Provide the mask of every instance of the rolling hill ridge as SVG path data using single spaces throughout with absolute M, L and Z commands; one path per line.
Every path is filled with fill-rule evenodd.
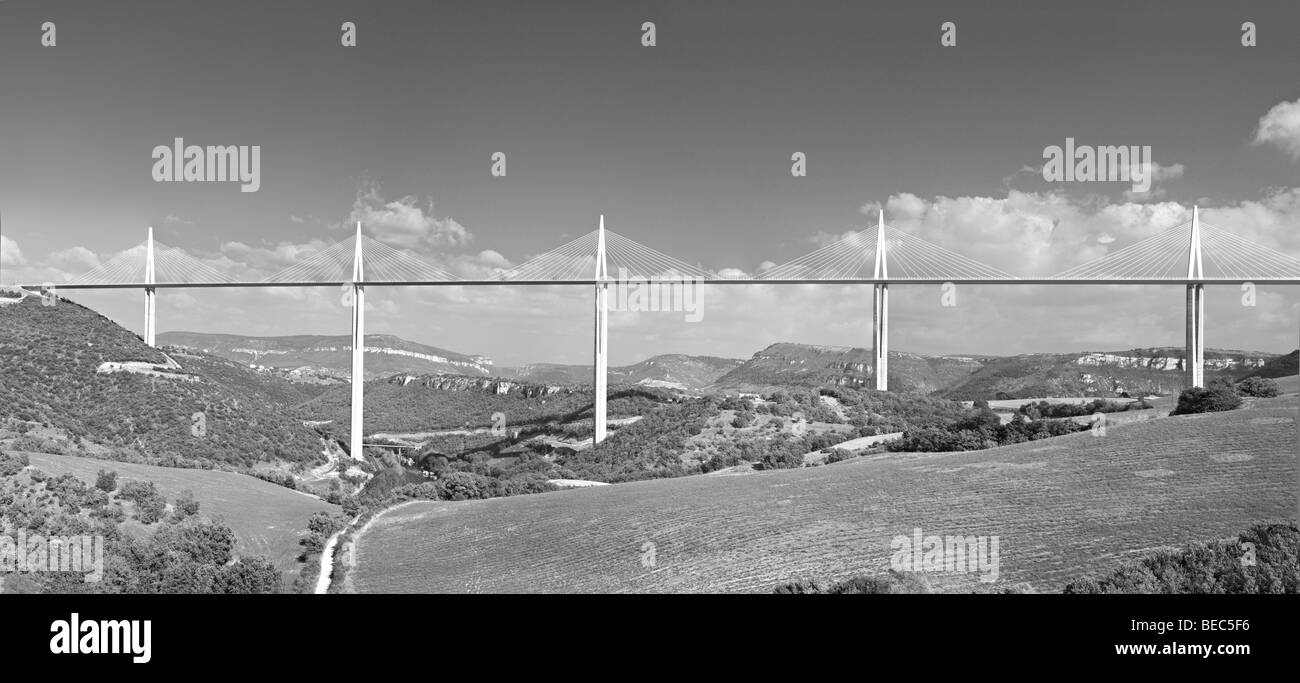
M 939 392 L 944 397 L 959 400 L 971 400 L 1003 398 L 1029 398 L 1049 396 L 1074 396 L 1165 395 L 1179 392 L 1184 386 L 1183 366 L 1184 349 L 1168 347 L 1152 347 L 1120 351 L 1053 354 L 1029 354 L 991 359 L 975 372 Z M 1205 368 L 1207 381 L 1219 377 L 1234 379 L 1263 366 L 1278 354 L 1262 352 L 1206 349 Z
M 158 335 L 158 344 L 195 350 L 247 364 L 285 369 L 304 377 L 319 376 L 347 379 L 351 371 L 351 336 L 302 335 L 262 337 L 184 332 L 166 332 Z M 490 358 L 464 354 L 408 341 L 393 335 L 366 335 L 366 379 L 376 379 L 399 373 L 420 374 L 448 373 L 453 374 L 490 376 L 496 371 Z
M 287 405 L 307 399 L 312 390 L 252 370 L 243 365 L 213 356 L 164 352 L 146 345 L 139 337 L 92 310 L 63 298 L 55 306 L 42 306 L 38 297 L 27 297 L 24 301 L 0 305 L 0 423 L 53 427 L 68 435 L 67 449 L 78 449 L 97 456 L 141 461 L 153 464 L 241 469 L 261 463 L 310 463 L 323 459 L 321 437 L 285 412 Z
M 698 356 L 679 354 L 665 354 L 654 356 L 634 364 L 609 368 L 609 384 L 636 384 L 686 390 L 698 390 L 710 386 L 719 378 L 743 364 L 743 360 L 708 356 Z M 576 384 L 591 385 L 594 367 L 589 365 L 531 364 L 512 369 L 502 368 L 501 376 L 526 382 L 563 385 Z
M 784 386 L 813 387 L 831 384 L 853 388 L 867 388 L 873 385 L 872 350 L 868 348 L 811 345 L 792 343 L 776 343 L 758 352 L 751 358 L 719 378 L 710 388 L 726 391 L 763 392 Z M 978 370 L 989 358 L 978 356 L 929 356 L 893 351 L 889 354 L 891 390 L 930 393 L 944 388 Z

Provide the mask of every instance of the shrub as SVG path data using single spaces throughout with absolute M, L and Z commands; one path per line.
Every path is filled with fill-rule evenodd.
M 362 503 L 354 496 L 348 496 L 342 502 L 341 507 L 344 513 L 350 516 L 355 516 L 362 510 Z
M 889 574 L 882 576 L 856 576 L 835 584 L 826 583 L 815 580 L 807 580 L 790 583 L 777 588 L 774 592 L 780 594 L 925 594 L 934 593 L 931 585 L 923 574 L 890 570 Z
M 1243 395 L 1262 398 L 1276 397 L 1279 393 L 1277 385 L 1273 379 L 1260 377 L 1249 377 L 1242 381 L 1237 387 L 1238 392 Z
M 757 461 L 763 470 L 798 468 L 803 465 L 802 454 L 793 452 L 786 450 L 772 450 L 763 453 Z
M 200 508 L 200 504 L 195 498 L 193 492 L 187 489 L 183 491 L 181 495 L 174 501 L 174 513 L 177 520 L 198 514 Z
M 166 500 L 158 491 L 154 483 L 129 480 L 122 484 L 119 496 L 134 503 L 136 507 L 136 518 L 144 524 L 151 524 L 160 520 L 166 510 Z
M 12 476 L 23 470 L 29 463 L 27 456 L 20 453 L 0 453 L 0 476 Z
M 450 472 L 437 481 L 441 499 L 456 501 L 475 499 L 487 497 L 486 493 L 490 482 L 487 477 L 467 472 Z
M 242 558 L 232 565 L 222 567 L 214 578 L 212 592 L 223 594 L 266 594 L 280 592 L 282 585 L 281 573 L 270 561 L 263 557 Z
M 1085 578 L 1068 584 L 1063 592 L 1075 594 L 1152 593 L 1165 594 L 1214 593 L 1223 594 L 1268 593 L 1300 593 L 1300 531 L 1294 523 L 1256 524 L 1235 540 L 1192 544 L 1180 551 L 1160 551 L 1101 576 Z
M 1207 388 L 1192 387 L 1184 390 L 1180 393 L 1177 407 L 1169 415 L 1178 415 L 1225 411 L 1234 409 L 1240 406 L 1242 402 L 1234 387 L 1230 383 L 1216 380 Z
M 304 548 L 304 555 L 316 554 L 322 552 L 328 540 L 334 533 L 345 526 L 346 520 L 342 519 L 336 515 L 324 512 L 315 512 L 308 522 L 308 534 L 299 542 Z
M 853 451 L 841 448 L 830 448 L 825 460 L 826 464 L 833 464 L 853 457 L 856 455 Z
M 107 493 L 113 492 L 117 487 L 117 473 L 114 471 L 107 471 L 100 469 L 97 474 L 95 486 L 98 489 Z

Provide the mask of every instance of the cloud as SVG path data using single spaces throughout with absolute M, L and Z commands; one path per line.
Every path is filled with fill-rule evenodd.
M 26 260 L 15 241 L 0 235 L 0 266 L 18 267 L 26 264 Z
M 1190 218 L 1192 205 L 1168 201 L 1129 201 L 1112 203 L 1092 197 L 1074 199 L 1063 192 L 1025 192 L 1010 190 L 1005 197 L 973 196 L 923 198 L 909 193 L 893 195 L 885 203 L 885 223 L 945 248 L 1022 277 L 1050 275 L 1122 248 Z M 1300 223 L 1300 187 L 1275 191 L 1260 199 L 1202 208 L 1202 220 L 1270 248 L 1291 254 L 1300 253 L 1300 235 L 1291 227 Z M 1158 178 L 1177 178 L 1182 171 L 1178 165 L 1157 168 Z M 874 221 L 874 216 L 867 217 L 864 228 Z
M 1028 165 L 1024 165 L 1019 169 L 1008 175 L 1003 178 L 1003 187 L 1009 190 L 1014 182 L 1022 175 L 1027 175 L 1041 177 L 1042 169 L 1042 165 L 1036 167 Z
M 78 246 L 52 253 L 47 260 L 49 265 L 65 270 L 80 272 L 87 272 L 99 266 L 102 262 L 94 252 L 82 246 Z
M 290 221 L 296 224 L 301 224 L 305 222 L 305 219 L 302 217 L 297 215 L 291 214 L 289 217 Z
M 1270 144 L 1288 153 L 1294 161 L 1300 161 L 1300 98 L 1293 102 L 1281 102 L 1273 107 L 1259 119 L 1254 141 L 1255 144 Z
M 432 199 L 426 199 L 422 206 L 419 199 L 409 195 L 389 202 L 380 195 L 378 187 L 368 183 L 358 193 L 350 219 L 351 224 L 360 221 L 368 234 L 381 241 L 399 248 L 420 249 L 448 246 L 464 246 L 473 239 L 472 234 L 452 218 L 436 218 Z
M 1167 195 L 1166 188 L 1160 186 L 1165 182 L 1182 177 L 1186 166 L 1179 164 L 1163 165 L 1157 162 L 1153 162 L 1149 165 L 1144 163 L 1139 165 L 1142 171 L 1142 176 L 1146 177 L 1149 172 L 1150 184 L 1147 192 L 1136 192 L 1130 189 L 1123 193 L 1124 199 L 1134 202 L 1153 201 L 1162 199 Z
M 865 227 L 846 231 L 838 234 L 820 231 L 807 239 L 818 248 L 821 248 L 840 241 L 848 239 L 863 239 L 860 237 L 854 237 L 869 225 Z M 874 233 L 866 239 L 867 241 L 874 245 Z
M 268 276 L 305 260 L 328 248 L 330 244 L 320 240 L 312 240 L 305 243 L 297 244 L 285 242 L 269 246 L 252 246 L 239 241 L 223 243 L 220 248 L 221 258 L 208 260 L 208 264 L 220 271 L 235 276 L 237 272 L 252 273 L 260 273 L 262 277 Z M 346 264 L 350 270 L 350 257 Z
M 498 252 L 494 250 L 484 250 L 479 253 L 478 260 L 485 265 L 503 268 L 508 268 L 512 266 L 511 262 Z
M 737 280 L 748 279 L 752 279 L 753 276 L 741 269 L 731 267 L 719 269 L 716 274 L 724 279 Z M 759 271 L 769 269 L 776 265 L 769 261 L 759 265 Z

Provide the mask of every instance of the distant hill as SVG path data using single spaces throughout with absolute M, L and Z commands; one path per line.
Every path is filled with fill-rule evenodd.
M 815 387 L 832 384 L 854 388 L 874 388 L 871 348 L 821 346 L 791 343 L 776 343 L 764 349 L 717 380 L 712 388 L 725 391 L 763 392 L 782 387 Z M 901 352 L 889 352 L 889 390 L 928 393 L 947 387 L 981 368 L 989 358 L 978 356 L 930 356 Z
M 609 368 L 609 385 L 636 384 L 688 390 L 697 390 L 711 385 L 719 378 L 742 364 L 743 360 L 708 356 L 697 356 L 677 354 L 656 355 L 633 365 Z M 499 376 L 532 383 L 560 385 L 581 384 L 590 386 L 593 378 L 593 365 L 532 364 L 511 369 L 501 367 Z
M 500 412 L 501 426 L 509 429 L 582 419 L 591 421 L 592 395 L 590 384 L 553 385 L 528 383 L 515 380 L 444 375 L 395 375 L 387 379 L 366 381 L 364 392 L 365 401 L 364 428 L 367 434 L 382 432 L 416 432 L 434 429 L 487 429 L 499 423 L 493 416 Z M 332 423 L 321 428 L 331 432 L 346 429 L 350 414 L 350 388 L 336 385 L 298 408 L 299 414 Z M 677 394 L 674 390 L 642 386 L 610 387 L 608 413 L 613 419 L 641 414 L 646 405 L 672 401 Z
M 1265 362 L 1263 366 L 1253 369 L 1241 378 L 1243 379 L 1254 376 L 1270 378 L 1286 377 L 1300 374 L 1300 349 L 1285 355 L 1274 357 Z
M 291 371 L 302 379 L 318 377 L 349 378 L 351 371 L 351 336 L 304 335 L 257 337 L 251 336 L 186 332 L 166 332 L 158 335 L 158 343 L 200 351 L 247 364 L 278 368 Z M 420 374 L 435 374 L 442 373 L 489 376 L 496 373 L 490 358 L 464 354 L 408 341 L 395 335 L 366 335 L 365 379 L 376 379 L 399 373 Z
M 945 397 L 957 400 L 995 399 L 1000 394 L 1010 398 L 1029 398 L 1053 396 L 1115 396 L 1125 392 L 1133 396 L 1176 393 L 1183 387 L 1184 349 L 1172 347 L 1152 347 L 1109 352 L 1092 352 L 1052 354 L 1029 354 L 991 359 L 980 369 L 940 392 Z M 1235 378 L 1246 370 L 1262 367 L 1277 355 L 1262 352 L 1206 349 L 1206 379 L 1218 377 Z
M 288 405 L 308 399 L 313 392 L 215 356 L 168 354 L 145 345 L 139 337 L 92 310 L 62 298 L 55 306 L 42 306 L 38 297 L 27 297 L 23 302 L 0 304 L 0 427 L 8 425 L 22 433 L 17 442 L 39 438 L 25 433 L 30 429 L 49 427 L 67 434 L 66 449 L 120 459 L 138 459 L 154 464 L 242 469 L 269 462 L 306 463 L 324 460 L 321 437 L 288 414 Z M 42 450 L 30 444 L 13 444 L 15 450 Z

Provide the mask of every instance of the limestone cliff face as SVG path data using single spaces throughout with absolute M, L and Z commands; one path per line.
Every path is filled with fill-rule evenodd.
M 182 332 L 169 332 L 158 336 L 161 344 L 198 350 L 258 368 L 272 368 L 298 372 L 305 375 L 348 379 L 351 369 L 351 336 L 298 335 L 294 336 L 258 337 Z M 404 340 L 393 335 L 374 334 L 365 336 L 366 379 L 377 379 L 400 373 L 416 375 L 450 373 L 489 377 L 498 374 L 490 358 L 480 355 L 469 355 Z
M 389 378 L 387 382 L 401 386 L 415 385 L 446 391 L 474 391 L 499 395 L 516 395 L 528 398 L 539 397 L 562 393 L 572 393 L 576 387 L 564 385 L 549 385 L 519 382 L 496 378 L 488 378 L 451 375 L 396 375 Z
M 1141 356 L 1094 352 L 1082 354 L 1074 363 L 1083 366 L 1113 366 L 1121 368 L 1141 368 L 1146 369 L 1179 371 L 1183 369 L 1183 357 L 1166 355 Z M 1207 369 L 1220 370 L 1236 370 L 1262 367 L 1268 358 L 1244 355 L 1239 356 L 1205 357 L 1205 365 Z
M 946 397 L 961 400 L 1063 396 L 1167 395 L 1176 393 L 1185 385 L 1183 349 L 1170 347 L 1150 347 L 1108 352 L 1091 352 L 1056 354 L 1031 354 L 999 358 L 991 361 L 983 368 L 943 392 Z M 1219 349 L 1207 349 L 1205 357 L 1206 380 L 1220 378 L 1235 379 L 1245 373 L 1261 368 L 1276 355 L 1262 352 Z

